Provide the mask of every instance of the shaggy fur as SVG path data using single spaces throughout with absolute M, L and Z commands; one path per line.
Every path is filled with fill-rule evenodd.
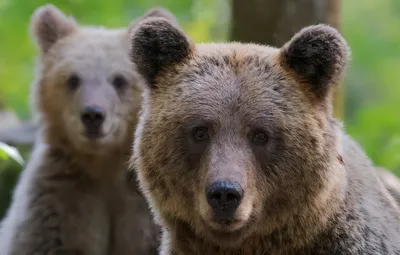
M 377 170 L 380 177 L 383 183 L 389 192 L 394 198 L 398 204 L 399 206 L 400 204 L 400 182 L 399 178 L 390 171 L 386 169 L 381 167 L 377 167 Z
M 37 76 L 32 89 L 32 105 L 38 113 L 37 118 L 40 124 L 40 133 L 30 159 L 21 176 L 13 196 L 13 201 L 2 224 L 2 236 L 0 242 L 1 255 L 63 254 L 106 255 L 156 254 L 159 243 L 159 228 L 154 225 L 147 203 L 126 171 L 139 109 L 141 102 L 142 87 L 137 74 L 132 68 L 128 55 L 129 46 L 128 29 L 108 29 L 100 27 L 79 26 L 72 18 L 67 17 L 51 4 L 39 8 L 34 14 L 31 23 L 32 33 L 38 44 L 40 53 Z M 81 120 L 81 110 L 92 104 L 105 110 L 105 120 L 101 128 L 102 136 L 94 140 L 85 135 L 85 127 Z M 151 9 L 142 19 L 154 16 L 173 17 L 170 13 L 162 9 Z M 136 20 L 129 29 L 133 29 L 140 20 Z
M 347 44 L 337 30 L 325 25 L 307 27 L 295 35 L 292 40 L 280 49 L 261 45 L 235 43 L 194 45 L 177 27 L 163 18 L 151 18 L 141 22 L 132 35 L 131 59 L 146 80 L 143 107 L 136 132 L 132 162 L 136 163 L 141 188 L 149 201 L 158 221 L 163 227 L 161 254 L 230 254 L 400 254 L 400 215 L 398 207 L 377 176 L 375 168 L 359 146 L 348 137 L 333 117 L 331 103 L 332 89 L 343 75 L 350 55 Z M 227 180 L 237 183 L 245 192 L 240 204 L 229 221 L 218 221 L 206 199 L 206 188 L 217 180 Z

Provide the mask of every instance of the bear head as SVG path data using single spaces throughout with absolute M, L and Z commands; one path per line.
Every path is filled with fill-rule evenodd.
M 271 236 L 278 232 L 310 231 L 320 225 L 308 224 L 333 213 L 336 203 L 343 195 L 340 188 L 344 174 L 340 158 L 340 126 L 332 116 L 332 91 L 343 75 L 349 58 L 349 50 L 346 42 L 334 28 L 326 25 L 317 25 L 304 28 L 281 48 L 253 44 L 231 43 L 195 44 L 175 25 L 163 18 L 150 18 L 141 22 L 132 32 L 131 58 L 140 74 L 145 80 L 143 107 L 136 132 L 132 161 L 137 167 L 139 181 L 158 220 L 169 230 L 179 229 L 219 247 L 236 248 L 253 236 Z
M 129 31 L 142 19 L 157 16 L 165 17 L 175 22 L 173 15 L 166 10 L 159 8 L 150 9 L 144 16 L 133 21 L 129 28 L 117 29 L 108 29 L 103 27 L 81 26 L 71 17 L 67 16 L 54 6 L 49 4 L 38 8 L 32 16 L 30 25 L 31 31 L 39 50 L 39 57 L 37 64 L 36 78 L 34 82 L 31 101 L 39 122 L 44 128 L 46 142 L 54 146 L 65 148 L 70 147 L 76 152 L 87 154 L 94 154 L 107 152 L 114 150 L 122 145 L 131 143 L 132 131 L 136 124 L 138 111 L 140 107 L 142 88 L 140 80 L 136 72 L 131 66 L 128 54 L 129 48 Z

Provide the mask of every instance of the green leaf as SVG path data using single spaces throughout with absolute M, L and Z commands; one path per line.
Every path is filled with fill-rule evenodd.
M 0 142 L 0 159 L 6 159 L 11 158 L 22 166 L 23 164 L 24 166 L 24 161 L 22 157 L 17 149 L 4 143 Z
M 5 151 L 1 150 L 0 151 L 0 160 L 7 160 L 9 157 L 7 153 Z

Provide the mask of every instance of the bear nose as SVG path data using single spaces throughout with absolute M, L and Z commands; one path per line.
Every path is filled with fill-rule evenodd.
M 206 193 L 207 200 L 214 212 L 214 215 L 220 220 L 228 220 L 231 218 L 238 207 L 243 197 L 243 190 L 239 184 L 235 182 L 227 181 L 217 181 L 212 184 L 207 188 Z
M 85 106 L 81 113 L 81 119 L 83 123 L 88 130 L 89 131 L 93 131 L 98 132 L 105 119 L 105 114 L 104 110 L 99 107 L 95 106 Z

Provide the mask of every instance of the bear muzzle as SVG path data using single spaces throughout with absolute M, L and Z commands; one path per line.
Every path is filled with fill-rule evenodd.
M 102 126 L 105 120 L 105 116 L 106 116 L 105 112 L 102 108 L 95 106 L 85 106 L 81 112 L 81 120 L 85 127 L 85 132 L 87 137 L 91 139 L 95 139 L 101 137 L 102 135 Z
M 206 192 L 206 197 L 208 202 L 212 209 L 215 219 L 219 222 L 225 224 L 230 224 L 234 215 L 242 200 L 244 193 L 242 187 L 237 182 L 233 182 L 225 180 L 220 180 L 213 183 L 207 187 Z

